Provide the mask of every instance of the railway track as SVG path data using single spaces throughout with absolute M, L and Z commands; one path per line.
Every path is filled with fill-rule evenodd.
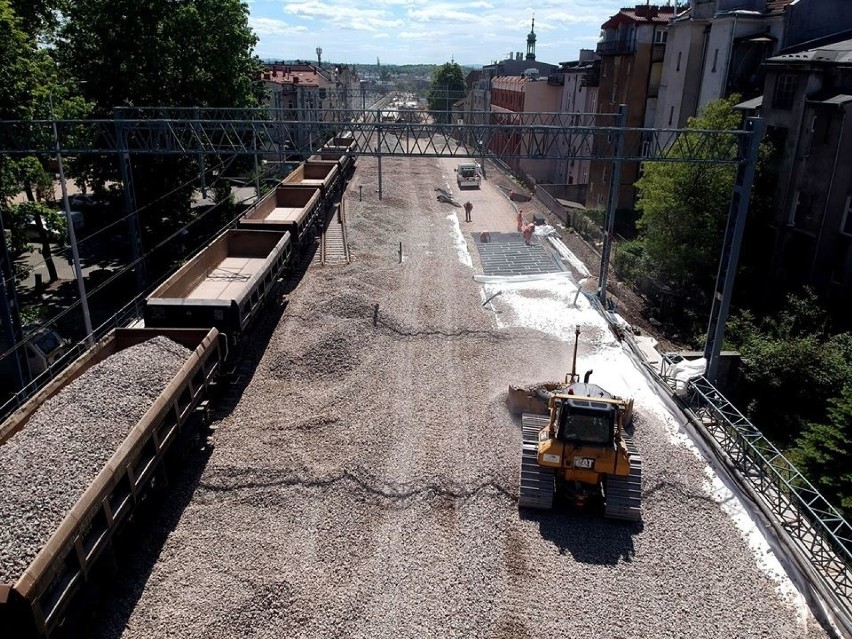
M 342 265 L 350 263 L 350 255 L 346 233 L 345 200 L 341 200 L 332 218 L 326 226 L 322 234 L 320 246 L 321 265 L 326 266 Z

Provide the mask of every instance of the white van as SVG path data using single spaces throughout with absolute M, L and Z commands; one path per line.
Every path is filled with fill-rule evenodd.
M 481 180 L 481 176 L 479 171 L 479 167 L 477 163 L 460 163 L 455 170 L 457 175 L 457 179 L 458 187 L 461 189 L 467 186 L 478 188 L 480 188 Z

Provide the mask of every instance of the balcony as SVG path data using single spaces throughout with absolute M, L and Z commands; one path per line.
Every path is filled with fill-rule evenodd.
M 635 39 L 624 39 L 606 40 L 598 43 L 596 51 L 598 55 L 604 56 L 607 55 L 633 55 L 636 51 L 636 44 Z

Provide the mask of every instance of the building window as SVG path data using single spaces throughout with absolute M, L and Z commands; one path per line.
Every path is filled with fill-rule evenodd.
M 789 109 L 792 107 L 797 85 L 796 76 L 791 74 L 784 74 L 776 77 L 773 96 L 773 107 L 783 109 Z
M 673 121 L 674 107 L 675 106 L 671 106 L 670 109 L 670 113 L 668 121 L 668 126 L 672 126 Z
M 788 220 L 788 225 L 803 229 L 810 229 L 813 225 L 814 220 L 812 213 L 813 202 L 814 198 L 813 195 L 806 192 L 796 191 L 793 203 Z
M 716 73 L 717 69 L 717 66 L 719 49 L 718 48 L 714 50 L 714 55 L 712 67 L 711 71 Z
M 667 41 L 667 30 L 660 30 L 655 32 L 655 44 L 665 44 Z
M 678 52 L 677 56 L 676 71 L 677 72 L 681 71 L 680 70 L 682 57 L 682 52 Z
M 800 196 L 801 196 L 800 191 L 797 190 L 794 195 L 793 201 L 788 216 L 787 222 L 788 226 L 795 226 L 796 212 L 799 206 Z
M 848 196 L 845 203 L 845 207 L 840 230 L 842 234 L 852 236 L 852 196 Z

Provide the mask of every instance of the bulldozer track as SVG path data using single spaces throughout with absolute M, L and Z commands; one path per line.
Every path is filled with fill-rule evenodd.
M 625 435 L 625 441 L 628 451 L 630 467 L 630 474 L 626 476 L 608 476 L 606 481 L 605 500 L 605 516 L 609 518 L 636 521 L 641 520 L 641 511 L 642 489 L 641 483 L 642 473 L 642 458 L 632 439 Z
M 539 466 L 537 459 L 538 433 L 549 421 L 547 417 L 525 414 L 522 418 L 522 447 L 519 496 L 518 503 L 519 508 L 552 509 L 555 490 L 555 470 Z M 611 519 L 637 521 L 641 519 L 642 481 L 642 458 L 632 438 L 625 436 L 630 466 L 630 474 L 625 476 L 607 476 L 606 483 L 604 516 Z
M 541 467 L 537 460 L 537 451 L 538 431 L 548 423 L 548 418 L 534 415 L 524 414 L 522 418 L 522 451 L 518 508 L 529 508 L 547 510 L 552 508 L 555 490 L 555 475 L 553 469 Z

